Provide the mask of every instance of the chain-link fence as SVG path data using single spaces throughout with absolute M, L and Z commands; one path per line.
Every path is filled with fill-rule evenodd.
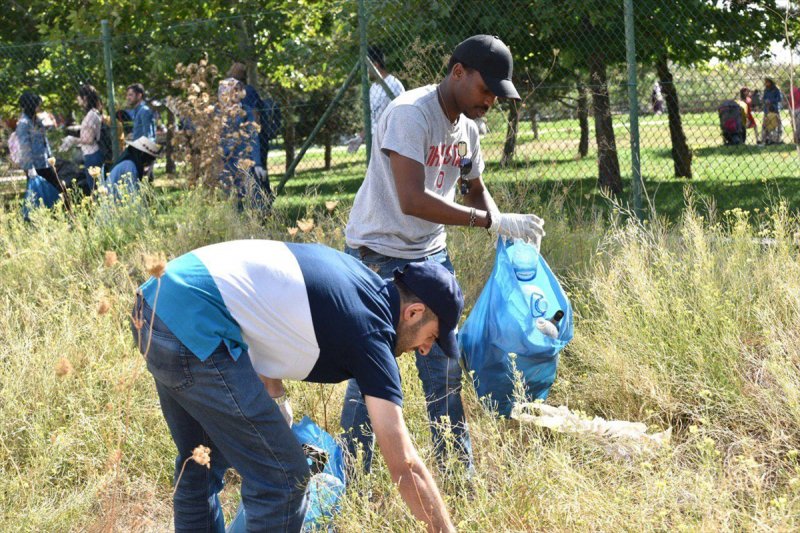
M 519 102 L 498 102 L 485 119 L 481 141 L 489 180 L 563 181 L 578 184 L 578 191 L 596 190 L 596 183 L 626 195 L 632 172 L 632 148 L 639 151 L 642 177 L 648 191 L 659 201 L 671 202 L 658 188 L 689 181 L 735 189 L 737 184 L 793 180 L 798 173 L 793 117 L 798 91 L 792 91 L 795 40 L 800 26 L 793 4 L 782 1 L 667 2 L 638 0 L 633 7 L 634 36 L 626 40 L 624 0 L 567 0 L 557 3 L 533 0 L 490 3 L 470 0 L 340 1 L 310 4 L 302 14 L 280 9 L 151 27 L 148 32 L 128 33 L 121 27 L 113 28 L 109 44 L 117 108 L 125 108 L 125 87 L 141 81 L 158 119 L 160 141 L 172 147 L 186 124 L 167 97 L 189 100 L 196 89 L 176 64 L 210 69 L 205 83 L 193 97 L 214 106 L 218 84 L 235 60 L 244 63 L 248 83 L 280 110 L 280 124 L 272 123 L 267 168 L 273 184 L 285 181 L 287 195 L 315 189 L 321 196 L 351 197 L 364 175 L 367 149 L 350 140 L 367 132 L 364 93 L 375 80 L 366 81 L 357 68 L 367 46 L 381 49 L 386 70 L 408 89 L 442 80 L 451 50 L 463 39 L 478 32 L 498 35 L 511 47 L 515 62 L 515 84 L 523 99 Z M 81 119 L 82 112 L 74 102 L 78 86 L 88 82 L 96 86 L 108 102 L 107 67 L 103 61 L 104 41 L 98 27 L 96 36 L 75 40 L 0 47 L 0 105 L 6 138 L 19 112 L 16 100 L 25 87 L 43 94 L 45 109 L 53 112 L 60 127 Z M 163 163 L 170 173 L 191 162 L 175 147 Z M 637 77 L 630 79 L 625 46 L 634 48 Z M 632 107 L 628 89 L 634 86 L 637 98 Z M 5 153 L 0 174 L 10 173 Z M 638 117 L 638 127 L 631 128 L 632 110 Z

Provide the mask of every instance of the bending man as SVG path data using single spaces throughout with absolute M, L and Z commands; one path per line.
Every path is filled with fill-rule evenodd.
M 323 246 L 252 240 L 221 243 L 201 248 L 170 261 L 160 279 L 152 278 L 142 285 L 133 313 L 133 334 L 154 378 L 163 413 L 178 450 L 175 477 L 195 447 L 202 444 L 212 449 L 210 469 L 188 460 L 174 496 L 175 531 L 225 531 L 218 496 L 226 469 L 234 466 L 243 479 L 241 493 L 249 531 L 299 531 L 307 508 L 306 486 L 310 474 L 302 449 L 287 423 L 282 378 L 330 384 L 354 378 L 363 392 L 380 449 L 392 476 L 411 511 L 433 531 L 449 531 L 453 528 L 438 488 L 413 446 L 402 416 L 402 395 L 396 355 L 414 349 L 427 354 L 436 339 L 451 357 L 457 354 L 455 329 L 463 307 L 463 297 L 454 277 L 437 263 L 415 264 L 395 273 L 392 281 L 384 280 L 354 258 Z

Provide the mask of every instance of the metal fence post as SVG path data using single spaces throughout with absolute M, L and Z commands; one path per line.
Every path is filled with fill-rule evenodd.
M 370 88 L 368 74 L 367 30 L 367 14 L 364 0 L 359 0 L 358 8 L 360 47 L 360 54 L 362 69 L 361 81 L 362 89 L 362 101 L 364 117 L 364 123 L 365 135 L 364 139 L 367 159 L 367 163 L 369 163 L 371 152 L 371 144 L 372 140 L 371 131 L 371 117 L 369 93 Z
M 635 41 L 633 7 L 633 0 L 624 0 L 624 13 L 626 56 L 628 79 L 628 90 L 630 130 L 632 189 L 634 211 L 639 220 L 644 219 L 643 204 L 643 183 L 641 174 L 640 155 L 640 141 L 639 134 L 637 82 L 636 48 Z
M 120 151 L 119 141 L 117 133 L 117 124 L 115 104 L 112 62 L 111 35 L 108 20 L 101 20 L 102 34 L 104 57 L 104 65 L 107 82 L 108 111 L 110 115 L 111 125 L 111 135 L 112 141 L 113 159 L 116 160 L 119 155 Z

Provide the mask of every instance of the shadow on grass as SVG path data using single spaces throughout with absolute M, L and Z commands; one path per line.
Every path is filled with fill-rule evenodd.
M 797 210 L 800 205 L 800 178 L 784 176 L 764 181 L 735 181 L 725 182 L 717 180 L 665 181 L 650 181 L 645 175 L 645 187 L 648 195 L 655 207 L 657 215 L 674 221 L 678 219 L 685 209 L 684 191 L 687 186 L 693 188 L 697 209 L 701 212 L 707 212 L 706 205 L 714 205 L 719 212 L 738 207 L 747 210 L 775 205 L 780 199 L 785 200 L 791 209 Z M 611 205 L 597 187 L 597 179 L 593 176 L 587 176 L 583 178 L 555 181 L 539 181 L 536 187 L 540 200 L 545 203 L 557 196 L 566 196 L 565 206 L 573 210 L 595 206 L 607 206 L 610 212 Z M 514 187 L 518 181 L 506 176 L 497 176 L 488 186 L 491 190 L 500 186 Z M 631 203 L 631 193 L 630 182 L 625 182 L 619 204 L 626 206 Z
M 700 148 L 696 148 L 692 151 L 696 157 L 727 156 L 755 156 L 767 154 L 774 154 L 791 153 L 796 150 L 795 144 L 788 144 L 760 145 L 754 144 L 724 145 L 720 139 L 720 144 L 716 146 L 708 146 Z M 671 148 L 665 148 L 663 149 L 649 149 L 650 154 L 658 157 L 672 159 Z

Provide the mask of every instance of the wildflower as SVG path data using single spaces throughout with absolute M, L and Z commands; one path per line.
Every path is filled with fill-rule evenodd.
M 48 165 L 51 167 L 55 167 L 56 159 L 53 157 L 51 157 L 47 159 Z
M 301 219 L 297 220 L 297 225 L 300 230 L 305 233 L 309 232 L 314 228 L 315 224 L 313 218 L 306 219 Z
M 161 278 L 166 270 L 166 260 L 160 255 L 145 255 L 144 262 L 145 269 L 152 277 Z
M 57 377 L 65 377 L 72 373 L 74 369 L 72 365 L 68 359 L 63 357 L 58 360 L 55 366 L 55 372 Z
M 556 48 L 555 48 L 552 50 L 554 58 L 555 57 L 558 56 L 560 52 L 560 49 Z
M 108 189 L 105 185 L 101 185 L 97 187 L 97 192 L 101 194 L 108 194 Z
M 105 251 L 104 265 L 107 269 L 111 267 L 118 263 L 118 258 L 116 252 L 112 251 Z
M 292 227 L 287 230 L 290 236 L 295 237 L 299 230 L 299 228 L 295 227 Z
M 200 88 L 196 83 L 192 83 L 189 88 L 189 91 L 193 93 L 198 94 L 200 93 Z
M 101 172 L 101 168 L 97 166 L 93 166 L 88 168 L 88 172 L 91 177 L 96 180 L 100 178 Z
M 333 212 L 337 206 L 339 202 L 338 200 L 334 200 L 332 201 L 326 201 L 325 204 L 326 208 L 329 212 Z
M 111 307 L 111 303 L 105 298 L 101 298 L 97 305 L 97 312 L 99 315 L 103 315 L 107 313 L 110 309 Z
M 191 459 L 201 466 L 205 466 L 210 469 L 210 462 L 211 464 L 210 456 L 211 450 L 207 446 L 199 445 L 193 450 Z

